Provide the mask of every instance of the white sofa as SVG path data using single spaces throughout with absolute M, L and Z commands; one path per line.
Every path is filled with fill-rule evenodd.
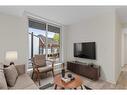
M 27 73 L 25 73 L 25 64 L 21 64 L 15 65 L 16 69 L 18 73 L 18 78 L 17 78 L 14 86 L 12 87 L 7 86 L 6 78 L 4 74 L 4 71 L 3 66 L 4 65 L 0 64 L 0 89 L 38 89 L 38 87 L 36 85 Z

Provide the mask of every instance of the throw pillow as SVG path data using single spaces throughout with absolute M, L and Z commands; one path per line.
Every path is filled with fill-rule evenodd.
M 5 68 L 4 67 L 4 71 L 6 79 L 8 86 L 14 87 L 12 86 L 14 86 L 17 79 L 18 75 L 17 71 L 14 65 L 10 65 L 9 67 Z
M 6 81 L 3 70 L 3 65 L 4 64 L 0 63 L 0 89 L 8 89 Z

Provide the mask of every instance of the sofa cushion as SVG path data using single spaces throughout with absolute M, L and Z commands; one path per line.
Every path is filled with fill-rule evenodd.
M 36 89 L 37 90 L 38 89 L 39 90 L 37 86 L 34 84 L 33 84 L 29 86 L 24 88 L 25 89 Z
M 0 89 L 8 89 L 6 81 L 3 70 L 3 66 L 0 62 Z
M 18 75 L 17 71 L 14 65 L 10 65 L 9 67 L 5 68 L 4 67 L 4 71 L 6 79 L 8 86 L 12 86 L 11 87 L 15 85 L 16 80 L 18 76 Z
M 14 87 L 10 87 L 9 89 L 26 89 L 30 87 L 32 89 L 37 88 L 37 87 L 30 77 L 28 76 L 30 75 L 24 74 L 23 74 L 19 76 L 18 77 L 17 79 Z M 33 88 L 29 86 L 34 85 L 34 88 Z
M 41 72 L 45 72 L 50 71 L 53 69 L 52 66 L 48 65 L 50 66 L 40 67 L 37 69 Z
M 15 64 L 16 69 L 18 73 L 18 75 L 21 75 L 25 73 L 25 64 Z

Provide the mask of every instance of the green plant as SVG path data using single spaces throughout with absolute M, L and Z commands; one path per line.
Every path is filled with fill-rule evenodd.
M 55 34 L 53 38 L 54 41 L 58 41 L 59 42 L 60 41 L 60 37 L 59 34 Z

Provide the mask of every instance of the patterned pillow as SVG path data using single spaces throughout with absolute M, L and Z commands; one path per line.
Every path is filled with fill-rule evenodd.
M 5 77 L 8 85 L 9 86 L 13 87 L 14 86 L 17 79 L 18 75 L 17 71 L 14 65 L 10 65 L 9 67 L 4 68 Z
M 3 65 L 4 64 L 0 63 L 0 89 L 8 89 L 6 81 L 3 70 Z

